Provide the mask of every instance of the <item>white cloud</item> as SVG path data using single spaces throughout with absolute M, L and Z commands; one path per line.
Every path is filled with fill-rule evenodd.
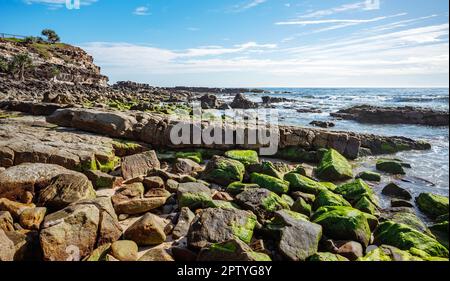
M 42 4 L 47 6 L 51 8 L 61 8 L 65 6 L 66 6 L 67 1 L 65 0 L 23 0 L 25 3 L 30 5 L 33 4 Z M 92 4 L 98 1 L 99 0 L 78 0 L 80 1 L 80 5 L 85 6 L 91 5 Z M 74 4 L 73 0 L 70 2 Z
M 281 22 L 277 22 L 274 24 L 279 25 L 304 25 L 302 26 L 308 25 L 329 24 L 354 24 L 369 23 L 378 21 L 386 19 L 392 17 L 394 17 L 406 15 L 406 13 L 402 13 L 400 14 L 389 16 L 385 16 L 377 17 L 369 19 L 333 19 L 311 20 L 297 20 Z
M 354 10 L 375 10 L 380 8 L 380 4 L 379 0 L 366 0 L 368 1 L 357 2 L 355 3 L 345 4 L 338 7 L 334 7 L 329 9 L 321 10 L 314 11 L 300 16 L 300 18 L 314 18 L 332 15 L 335 14 L 349 11 Z
M 249 9 L 256 7 L 268 1 L 266 0 L 251 0 L 242 4 L 236 5 L 233 7 L 232 11 L 235 12 L 242 12 Z
M 143 16 L 145 16 L 150 15 L 149 8 L 144 6 L 139 6 L 141 7 L 137 7 L 133 12 L 134 15 Z

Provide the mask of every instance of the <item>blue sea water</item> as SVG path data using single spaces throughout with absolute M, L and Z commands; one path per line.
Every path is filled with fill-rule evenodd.
M 432 108 L 436 110 L 449 111 L 449 88 L 395 89 L 373 88 L 267 88 L 268 93 L 261 94 L 253 93 L 246 93 L 247 97 L 254 101 L 261 102 L 261 97 L 267 95 L 287 98 L 295 101 L 274 104 L 279 110 L 280 124 L 305 126 L 309 127 L 312 120 L 333 121 L 336 125 L 332 130 L 359 132 L 393 136 L 401 136 L 428 141 L 432 144 L 432 149 L 428 151 L 411 151 L 399 153 L 394 157 L 400 158 L 412 165 L 412 169 L 408 169 L 407 182 L 402 181 L 401 185 L 409 190 L 413 195 L 417 195 L 421 192 L 433 192 L 449 196 L 449 127 L 434 127 L 414 125 L 388 125 L 362 124 L 354 121 L 342 120 L 336 120 L 329 114 L 344 108 L 365 104 L 388 107 L 397 106 L 408 106 Z M 360 166 L 359 170 L 374 169 L 376 157 L 369 157 L 359 160 Z M 322 113 L 300 113 L 296 111 L 303 108 L 308 109 L 314 108 L 319 109 Z M 382 189 L 384 182 L 399 179 L 385 177 L 385 181 L 374 188 Z M 220 98 L 226 101 L 232 101 L 234 96 L 226 95 Z

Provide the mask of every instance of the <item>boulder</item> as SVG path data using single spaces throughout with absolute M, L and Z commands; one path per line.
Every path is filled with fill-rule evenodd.
M 400 199 L 408 200 L 412 199 L 412 197 L 410 193 L 405 189 L 401 187 L 394 183 L 390 183 L 384 187 L 382 191 L 382 194 L 392 197 Z
M 136 242 L 140 246 L 151 246 L 158 245 L 162 243 L 166 240 L 166 235 L 164 231 L 165 226 L 162 221 L 159 217 L 151 213 L 147 213 L 129 227 L 124 233 L 124 238 Z
M 121 185 L 123 180 L 122 178 L 113 176 L 103 172 L 99 170 L 89 170 L 85 172 L 85 174 L 92 183 L 95 189 L 111 189 Z
M 138 182 L 133 184 L 127 185 L 122 188 L 118 189 L 112 197 L 114 208 L 117 214 L 128 214 L 130 215 L 141 214 L 160 207 L 166 203 L 167 198 L 167 194 L 155 194 L 161 196 L 148 197 L 144 197 L 144 188 L 143 184 Z
M 406 174 L 404 167 L 401 162 L 395 159 L 379 159 L 376 164 L 376 168 L 377 170 L 391 174 L 397 174 L 402 175 Z
M 173 238 L 178 239 L 187 235 L 191 224 L 195 217 L 195 214 L 187 207 L 182 207 L 180 212 L 178 218 L 177 224 L 172 232 Z
M 78 174 L 61 174 L 52 179 L 50 184 L 39 192 L 38 205 L 47 207 L 55 210 L 59 210 L 74 202 L 85 199 L 92 199 L 96 198 L 96 193 L 93 188 L 92 184 L 86 176 L 80 173 Z
M 381 180 L 381 175 L 378 173 L 369 171 L 365 171 L 360 173 L 355 177 L 358 179 L 362 179 L 366 181 L 380 182 Z
M 137 260 L 138 252 L 138 248 L 137 244 L 133 241 L 125 240 L 119 240 L 111 244 L 111 250 L 110 254 L 114 257 L 120 261 L 135 261 Z
M 224 156 L 238 161 L 245 165 L 254 164 L 259 162 L 258 154 L 256 151 L 252 150 L 233 150 L 225 152 Z
M 45 217 L 40 234 L 40 241 L 43 253 L 44 260 L 57 261 L 78 261 L 92 252 L 95 248 L 100 218 L 100 211 L 95 205 L 89 204 L 78 204 L 71 205 L 60 211 L 51 214 Z
M 314 202 L 313 207 L 315 211 L 321 207 L 328 206 L 347 206 L 351 207 L 351 204 L 347 201 L 340 195 L 327 190 L 324 190 L 319 193 Z
M 144 178 L 143 182 L 142 182 L 146 190 L 150 189 L 163 188 L 164 188 L 164 180 L 160 177 L 154 176 L 152 177 L 148 177 Z
M 335 123 L 334 123 L 330 121 L 313 121 L 309 123 L 311 125 L 316 127 L 325 128 L 335 127 Z
M 35 208 L 29 208 L 24 210 L 20 215 L 19 221 L 21 226 L 27 229 L 32 230 L 39 230 L 41 224 L 45 217 L 47 210 L 47 208 L 43 207 L 39 207 Z
M 170 262 L 174 261 L 173 257 L 172 256 L 167 250 L 167 249 L 162 248 L 158 247 L 160 248 L 153 248 L 144 253 L 144 255 L 137 261 L 148 262 Z
M 236 95 L 232 103 L 230 104 L 231 108 L 236 109 L 251 109 L 258 108 L 258 104 L 249 100 L 241 93 L 240 93 Z
M 412 211 L 410 212 L 402 210 L 397 210 L 399 211 L 385 212 L 382 214 L 383 219 L 393 221 L 393 222 L 398 223 L 404 224 L 422 233 L 432 236 L 431 232 L 430 231 L 424 222 L 422 222 L 420 218 Z
M 340 240 L 348 240 L 360 242 L 365 248 L 369 244 L 371 233 L 370 227 L 367 219 L 367 215 L 360 211 L 351 207 L 339 206 L 334 206 L 330 207 L 323 207 L 318 209 L 314 214 L 311 219 L 314 223 L 320 224 L 323 228 L 324 235 L 331 239 Z
M 20 215 L 23 211 L 27 209 L 33 208 L 36 206 L 33 204 L 26 204 L 14 201 L 12 201 L 6 198 L 0 198 L 0 211 L 4 211 L 9 212 L 10 215 L 15 219 L 19 219 Z
M 433 218 L 446 214 L 448 214 L 449 210 L 449 198 L 444 196 L 439 195 L 430 193 L 422 193 L 415 199 L 421 211 Z
M 253 213 L 246 211 L 234 209 L 215 208 L 203 209 L 196 217 L 192 223 L 187 237 L 189 247 L 196 249 L 206 248 L 212 244 L 225 242 L 235 238 L 239 239 L 246 243 L 250 242 L 252 238 L 254 229 L 257 223 L 256 217 Z
M 436 257 L 448 258 L 449 253 L 447 249 L 433 238 L 414 229 L 404 224 L 396 223 L 392 221 L 385 221 L 378 226 L 374 233 L 374 243 L 378 245 L 387 244 L 398 248 L 402 250 L 409 250 L 412 248 L 418 249 L 425 252 L 430 255 Z
M 240 193 L 249 189 L 255 188 L 259 188 L 261 187 L 257 184 L 250 184 L 239 182 L 234 182 L 230 184 L 229 184 L 226 190 L 229 193 L 233 195 L 236 195 Z
M 364 255 L 364 250 L 361 244 L 357 242 L 353 241 L 339 241 L 327 240 L 326 242 L 325 240 L 326 248 L 326 249 L 333 253 L 338 254 L 352 261 L 356 260 Z
M 10 231 L 14 231 L 14 227 L 13 223 L 14 223 L 13 219 L 9 211 L 0 211 L 0 230 L 4 230 L 6 232 Z
M 291 206 L 291 210 L 305 215 L 310 218 L 312 209 L 311 205 L 306 202 L 304 198 L 300 197 L 294 202 L 295 203 Z
M 387 245 L 382 245 L 370 251 L 363 257 L 358 258 L 358 261 L 385 261 L 383 262 L 390 261 L 424 261 L 419 257 L 415 256 L 410 253 L 406 251 L 401 250 L 395 247 Z
M 8 261 L 14 261 L 15 251 L 16 253 L 14 244 L 8 237 L 3 229 L 0 229 L 0 260 L 1 262 Z
M 329 149 L 323 156 L 321 161 L 318 167 L 317 166 L 316 174 L 318 178 L 328 181 L 337 181 L 350 179 L 353 177 L 352 168 L 347 159 L 334 149 Z
M 395 208 L 396 207 L 404 207 L 413 208 L 414 206 L 410 201 L 401 199 L 393 198 L 391 200 L 391 207 Z
M 367 183 L 366 183 L 361 179 L 356 179 L 355 181 L 342 185 L 338 187 L 334 190 L 336 193 L 340 194 L 347 200 L 351 203 L 355 205 L 362 199 L 364 200 L 368 200 L 377 207 L 379 205 L 378 198 L 374 192 Z
M 227 186 L 232 183 L 238 181 L 242 181 L 244 175 L 245 169 L 244 165 L 240 162 L 236 160 L 226 158 L 218 156 L 214 156 L 208 163 L 203 174 L 203 179 L 209 182 L 215 183 L 223 186 Z
M 324 185 L 305 176 L 295 173 L 289 173 L 284 176 L 285 180 L 289 182 L 289 187 L 291 191 L 300 191 L 306 193 L 317 195 L 320 191 L 325 190 L 329 190 Z
M 24 203 L 31 203 L 35 194 L 36 188 L 39 189 L 47 186 L 55 176 L 62 174 L 79 174 L 77 173 L 66 169 L 60 166 L 52 164 L 32 163 L 26 163 L 11 167 L 0 173 L 0 198 L 7 198 L 14 201 L 18 201 Z
M 186 175 L 203 171 L 203 169 L 199 164 L 194 161 L 190 159 L 188 159 L 178 158 L 173 165 L 173 171 L 174 173 L 183 174 L 188 174 Z
M 238 239 L 231 239 L 231 240 L 220 243 L 211 244 L 210 246 L 201 250 L 197 258 L 197 261 L 202 262 L 258 262 L 271 261 L 270 257 L 266 254 L 253 251 L 247 244 Z
M 252 183 L 256 184 L 263 188 L 267 189 L 278 194 L 287 193 L 289 190 L 289 182 L 285 180 L 262 174 L 254 173 L 252 173 L 250 177 Z
M 257 215 L 260 220 L 268 219 L 272 216 L 274 212 L 283 209 L 290 209 L 289 204 L 282 199 L 277 194 L 266 189 L 260 188 L 255 188 L 244 191 L 236 196 L 236 203 L 240 206 L 245 209 L 250 210 Z
M 259 163 L 250 164 L 246 166 L 246 170 L 248 174 L 256 173 L 263 174 L 274 177 L 279 179 L 283 179 L 285 173 L 289 172 L 288 167 L 284 167 L 284 163 L 275 163 L 268 161 L 261 161 L 263 162 Z
M 179 183 L 177 191 L 178 204 L 180 208 L 184 207 L 188 207 L 191 209 L 201 208 L 205 208 L 211 206 L 212 200 L 212 196 L 211 191 L 208 187 L 201 183 L 192 182 L 188 183 Z
M 140 176 L 146 176 L 151 170 L 160 168 L 160 163 L 154 150 L 141 153 L 129 156 L 124 157 L 122 161 L 122 174 L 125 180 L 131 179 Z
M 109 254 L 111 247 L 111 243 L 107 243 L 100 246 L 93 251 L 92 251 L 90 255 L 84 258 L 83 261 L 93 262 L 96 261 L 105 261 L 107 256 Z

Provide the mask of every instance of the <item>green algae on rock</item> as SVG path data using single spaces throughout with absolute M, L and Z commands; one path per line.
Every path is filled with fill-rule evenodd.
M 340 195 L 332 192 L 330 191 L 324 190 L 319 193 L 314 202 L 313 207 L 315 211 L 321 207 L 328 206 L 346 206 L 351 207 L 351 204 Z
M 308 216 L 306 217 L 310 217 L 311 216 L 312 206 L 305 201 L 302 197 L 299 197 L 294 203 L 291 207 L 291 210 L 302 214 Z
M 356 177 L 358 180 L 359 178 L 367 181 L 380 182 L 381 180 L 381 175 L 378 173 L 370 171 L 366 171 L 359 173 Z
M 209 182 L 215 183 L 223 186 L 227 186 L 232 183 L 238 181 L 242 181 L 245 171 L 245 166 L 240 162 L 236 160 L 225 158 L 226 157 L 214 156 L 208 163 L 203 174 L 203 179 Z
M 236 195 L 246 190 L 253 188 L 260 188 L 260 186 L 256 184 L 250 184 L 239 182 L 234 182 L 230 184 L 229 184 L 226 190 L 227 192 L 231 194 Z
M 210 247 L 201 250 L 198 256 L 197 261 L 217 261 L 226 262 L 226 261 L 265 262 L 271 261 L 271 258 L 267 254 L 253 251 L 248 245 L 237 239 L 233 239 L 228 241 L 220 243 L 215 243 L 210 245 Z
M 180 158 L 189 159 L 199 164 L 203 162 L 203 158 L 201 152 L 177 152 L 175 155 L 176 158 Z
M 397 174 L 402 175 L 406 174 L 403 163 L 402 162 L 395 159 L 379 159 L 376 164 L 376 168 L 377 170 L 391 174 Z
M 369 213 L 373 214 L 375 210 L 379 204 L 379 200 L 372 189 L 361 179 L 357 179 L 354 181 L 340 186 L 335 189 L 336 193 L 340 194 L 347 200 L 355 206 L 357 205 Z
M 382 245 L 367 253 L 364 257 L 358 258 L 358 261 L 423 261 L 423 259 L 412 254 L 406 251 L 401 250 L 395 247 L 387 245 Z
M 189 207 L 190 209 L 203 208 L 213 205 L 212 201 L 211 190 L 206 186 L 200 183 L 194 183 L 182 183 L 178 185 L 177 195 L 179 207 Z
M 315 262 L 334 262 L 349 261 L 348 259 L 338 254 L 335 254 L 327 252 L 319 252 L 315 254 L 308 258 L 308 261 Z
M 265 188 L 269 190 L 278 194 L 287 193 L 289 190 L 289 182 L 284 180 L 279 179 L 274 177 L 262 174 L 254 173 L 252 173 L 250 177 L 251 178 L 251 182 L 259 185 L 260 187 Z
M 340 154 L 340 153 L 333 149 L 329 149 L 323 156 L 322 160 L 320 162 L 319 166 L 317 167 L 316 174 L 318 178 L 328 181 L 337 181 L 351 179 L 353 176 L 352 167 L 345 157 Z
M 428 235 L 422 233 L 404 224 L 396 223 L 392 221 L 385 221 L 378 226 L 374 233 L 374 242 L 379 245 L 384 244 L 391 245 L 403 250 L 407 250 L 414 248 L 421 250 L 432 256 L 447 258 L 449 254 L 448 249 L 447 249 L 437 241 Z
M 415 199 L 421 211 L 433 218 L 435 218 L 449 213 L 449 198 L 444 196 L 439 195 L 430 193 L 422 193 Z
M 263 220 L 272 217 L 274 212 L 283 209 L 290 209 L 289 204 L 285 202 L 282 198 L 275 193 L 263 188 L 253 188 L 243 192 L 236 196 L 236 203 L 243 208 L 253 211 L 257 215 L 259 219 Z
M 317 195 L 320 191 L 325 190 L 327 190 L 327 187 L 326 187 L 320 183 L 313 180 L 305 176 L 300 175 L 300 174 L 293 173 L 289 173 L 284 176 L 284 180 L 288 181 L 289 182 L 289 186 L 291 191 L 299 191 L 311 194 Z
M 259 162 L 258 154 L 256 151 L 252 150 L 232 150 L 225 152 L 224 156 L 229 158 L 232 159 L 239 161 L 245 165 L 253 164 Z

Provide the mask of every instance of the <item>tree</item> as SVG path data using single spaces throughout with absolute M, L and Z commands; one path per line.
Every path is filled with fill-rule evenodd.
M 56 32 L 50 29 L 45 29 L 40 33 L 44 36 L 47 37 L 47 41 L 51 43 L 55 43 L 60 41 L 60 37 L 58 36 Z
M 33 66 L 31 57 L 27 54 L 18 54 L 13 57 L 11 63 L 10 61 L 9 70 L 13 75 L 19 74 L 21 81 L 24 81 L 25 77 L 25 72 Z

